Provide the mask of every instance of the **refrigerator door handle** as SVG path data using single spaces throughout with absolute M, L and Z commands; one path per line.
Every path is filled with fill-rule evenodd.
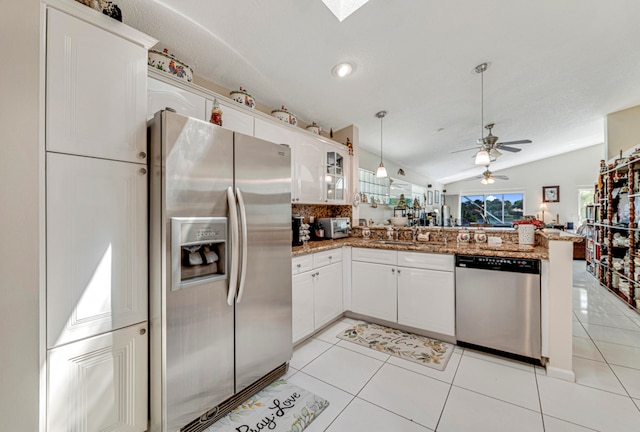
M 241 191 L 238 187 L 236 190 L 236 194 L 239 206 L 240 214 L 240 228 L 242 248 L 242 252 L 239 288 L 237 299 L 237 303 L 240 303 L 244 292 L 245 283 L 246 279 L 248 239 L 246 209 L 243 197 Z
M 234 298 L 236 294 L 238 275 L 239 251 L 240 253 L 239 240 L 239 232 L 238 215 L 235 195 L 231 186 L 227 188 L 227 196 L 229 211 L 231 238 L 231 268 L 229 278 L 229 286 L 227 298 L 227 302 L 229 306 L 233 306 Z

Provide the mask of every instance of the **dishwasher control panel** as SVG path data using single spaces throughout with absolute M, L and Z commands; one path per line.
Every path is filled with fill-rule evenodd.
M 515 258 L 494 257 L 488 256 L 466 255 L 456 255 L 456 267 L 503 271 L 521 273 L 540 274 L 540 261 L 535 259 Z

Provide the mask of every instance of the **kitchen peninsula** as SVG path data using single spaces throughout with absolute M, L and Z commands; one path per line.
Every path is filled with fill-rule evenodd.
M 402 300 L 399 293 L 386 299 L 398 308 L 395 322 L 392 315 L 384 315 L 382 303 L 377 306 L 380 314 L 358 313 L 357 299 L 359 286 L 363 286 L 363 290 L 373 286 L 375 281 L 387 276 L 382 273 L 363 284 L 358 281 L 358 267 L 366 268 L 366 259 L 392 269 L 402 269 L 408 278 L 416 268 L 424 269 L 420 277 L 424 278 L 446 276 L 440 284 L 450 287 L 438 293 L 423 306 L 414 305 L 421 309 L 416 315 L 408 311 L 408 316 L 419 318 L 426 315 L 438 315 L 442 321 L 420 326 L 410 319 L 399 327 L 433 330 L 421 333 L 453 342 L 456 342 L 455 321 L 455 303 L 453 281 L 455 256 L 477 256 L 536 260 L 540 260 L 541 315 L 542 356 L 546 363 L 547 375 L 574 382 L 575 376 L 572 370 L 572 271 L 572 259 L 573 243 L 582 241 L 581 237 L 560 231 L 536 232 L 534 245 L 519 245 L 517 231 L 507 229 L 488 231 L 489 236 L 500 238 L 502 244 L 476 243 L 457 243 L 459 228 L 421 228 L 422 233 L 429 233 L 429 241 L 423 242 L 413 241 L 417 234 L 410 228 L 396 228 L 389 232 L 388 227 L 372 228 L 370 239 L 362 238 L 361 227 L 354 227 L 350 238 L 312 242 L 292 248 L 294 284 L 294 334 L 295 328 L 297 279 L 304 280 L 303 275 L 308 273 L 315 284 L 329 277 L 321 273 L 328 270 L 322 265 L 331 263 L 338 269 L 342 269 L 342 307 L 340 312 L 355 317 L 365 316 L 382 317 L 382 322 L 402 324 Z M 330 321 L 326 321 L 311 325 L 298 336 L 297 343 L 326 325 Z M 412 298 L 422 295 L 420 290 L 416 292 L 414 287 Z M 372 287 L 371 296 L 381 296 Z M 313 316 L 313 306 L 306 305 L 312 309 L 306 311 Z M 387 284 L 395 284 L 394 280 L 387 280 Z M 334 306 L 333 319 L 338 312 Z M 314 298 L 312 285 L 309 294 Z M 413 307 L 409 300 L 405 307 Z

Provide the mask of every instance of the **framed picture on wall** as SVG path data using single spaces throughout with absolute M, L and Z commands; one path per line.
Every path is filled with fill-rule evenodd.
M 434 193 L 434 202 L 435 204 L 439 204 L 440 200 L 440 192 L 437 190 L 435 190 Z
M 433 205 L 433 192 L 429 190 L 428 192 L 427 190 L 427 197 L 426 201 L 427 205 Z
M 542 188 L 543 202 L 559 202 L 559 186 L 543 186 Z

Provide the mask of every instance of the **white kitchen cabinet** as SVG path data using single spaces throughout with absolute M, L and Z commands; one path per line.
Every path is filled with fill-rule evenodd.
M 325 203 L 328 201 L 325 197 L 324 193 L 325 187 L 324 183 L 330 178 L 322 174 L 324 173 L 325 143 L 312 136 L 308 136 L 305 134 L 300 134 L 294 143 L 295 155 L 293 170 L 292 198 L 294 195 L 296 202 L 307 203 Z
M 46 191 L 47 197 L 46 244 L 47 254 L 47 347 L 50 348 L 147 320 L 147 174 L 145 165 L 48 152 L 47 157 Z
M 124 432 L 141 432 L 147 430 L 147 418 L 148 376 L 147 372 L 148 352 L 148 339 L 146 322 L 63 346 L 47 351 L 47 432 L 96 432 L 101 431 Z
M 397 271 L 398 307 L 398 323 L 404 325 L 426 330 L 451 336 L 455 336 L 455 302 L 454 273 L 450 271 L 428 270 L 403 267 L 398 267 Z
M 134 162 L 146 162 L 146 124 L 145 120 L 147 99 L 147 47 L 53 8 L 47 8 L 46 76 L 46 149 L 50 151 Z
M 290 129 L 260 118 L 255 118 L 254 123 L 254 137 L 280 144 L 284 144 L 292 146 L 296 139 L 296 134 Z
M 343 288 L 342 284 L 343 270 L 342 264 L 340 262 L 323 267 L 316 271 L 314 290 L 314 326 L 316 330 L 336 318 L 343 314 Z
M 452 255 L 359 248 L 352 248 L 352 265 L 351 308 L 353 312 L 444 335 L 455 336 L 455 302 L 454 259 Z
M 292 290 L 293 326 L 293 342 L 296 343 L 303 339 L 344 313 L 343 302 L 343 279 L 342 248 L 327 251 L 296 257 L 292 261 Z
M 325 198 L 329 203 L 338 204 L 346 204 L 348 195 L 348 186 L 350 171 L 350 160 L 347 148 L 331 144 L 325 144 L 325 163 L 324 167 L 325 179 L 324 185 L 325 189 Z
M 356 261 L 352 261 L 352 293 L 351 310 L 357 313 L 393 322 L 397 322 L 397 305 L 396 266 L 378 264 Z
M 292 276 L 292 330 L 293 342 L 296 343 L 314 332 L 314 291 L 315 271 L 310 271 Z
M 254 136 L 254 117 L 229 104 L 219 101 L 219 108 L 223 111 L 222 118 L 222 127 L 251 136 Z M 210 120 L 211 113 L 213 106 L 213 101 L 207 98 L 206 103 L 206 121 Z
M 172 108 L 179 114 L 207 121 L 206 98 L 168 83 L 152 78 L 148 78 L 147 120 L 152 118 L 157 111 L 167 108 Z

